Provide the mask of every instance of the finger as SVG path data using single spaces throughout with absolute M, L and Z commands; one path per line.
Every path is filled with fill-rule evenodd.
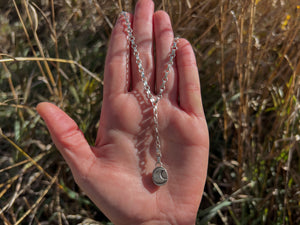
M 155 36 L 156 54 L 156 92 L 159 93 L 162 84 L 162 80 L 165 75 L 165 73 L 169 59 L 171 47 L 174 39 L 174 35 L 170 19 L 167 13 L 163 11 L 157 11 L 154 15 L 154 32 Z M 172 67 L 168 75 L 168 79 L 164 93 L 170 96 L 168 97 L 174 100 L 177 98 L 177 80 L 175 77 L 174 69 Z
M 129 63 L 129 55 L 130 51 L 127 39 L 127 35 L 125 31 L 125 24 L 124 15 L 120 15 L 113 30 L 111 36 L 108 50 L 105 64 L 104 79 L 104 96 L 116 95 L 127 92 L 129 88 L 130 83 L 129 76 L 130 72 L 129 69 L 131 69 L 127 66 Z
M 203 108 L 202 103 L 201 96 L 200 83 L 199 79 L 198 70 L 195 57 L 192 47 L 188 41 L 184 39 L 180 39 L 178 43 L 177 57 L 177 67 L 179 79 L 179 104 L 183 110 L 190 114 L 194 114 L 197 116 L 204 116 Z
M 90 147 L 76 123 L 65 113 L 53 104 L 49 103 L 39 103 L 36 109 L 45 122 L 51 135 L 53 141 L 56 146 L 70 167 L 73 173 L 79 171 L 83 171 L 88 170 L 90 163 L 94 160 L 91 160 L 94 155 L 93 155 Z
M 133 22 L 133 35 L 135 36 L 135 40 L 141 61 L 149 84 L 153 91 L 154 85 L 154 71 L 153 48 L 153 22 L 154 4 L 152 0 L 140 0 L 136 5 L 134 17 Z M 133 88 L 137 87 L 137 84 L 142 85 L 139 72 L 135 57 L 132 55 L 132 80 Z

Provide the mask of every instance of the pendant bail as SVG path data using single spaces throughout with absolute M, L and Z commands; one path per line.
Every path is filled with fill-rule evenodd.
M 158 155 L 156 160 L 155 167 L 162 167 L 163 163 L 162 165 L 161 159 L 161 155 Z

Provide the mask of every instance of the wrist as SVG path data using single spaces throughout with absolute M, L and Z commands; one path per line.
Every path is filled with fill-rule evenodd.
M 163 221 L 147 221 L 149 222 L 145 222 L 139 225 L 173 225 L 171 223 Z
M 179 223 L 173 223 L 166 221 L 149 221 L 145 222 L 138 225 L 182 225 L 180 224 L 185 225 L 195 225 L 195 223 L 194 222 L 190 223 L 183 223 L 177 224 Z
M 171 223 L 163 221 L 147 221 L 149 222 L 145 222 L 139 225 L 173 225 Z

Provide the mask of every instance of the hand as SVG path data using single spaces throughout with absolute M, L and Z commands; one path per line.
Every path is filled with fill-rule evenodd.
M 55 144 L 69 165 L 77 183 L 106 216 L 116 225 L 123 224 L 127 225 L 144 224 L 195 224 L 196 215 L 203 193 L 207 170 L 209 142 L 207 126 L 202 106 L 198 73 L 195 57 L 191 46 L 185 39 L 179 39 L 174 66 L 169 77 L 163 96 L 158 104 L 159 128 L 163 165 L 168 170 L 169 180 L 164 186 L 158 187 L 152 183 L 151 175 L 156 163 L 155 146 L 153 139 L 152 108 L 145 96 L 134 56 L 130 55 L 130 66 L 126 67 L 130 51 L 124 30 L 124 19 L 122 15 L 118 20 L 112 33 L 105 65 L 104 84 L 104 96 L 99 128 L 95 146 L 90 146 L 74 121 L 57 107 L 49 103 L 42 103 L 37 106 L 37 110 L 45 121 Z M 152 92 L 160 85 L 174 35 L 172 29 L 169 17 L 164 11 L 154 12 L 154 3 L 150 0 L 140 0 L 137 4 L 135 14 L 131 19 L 138 49 Z M 156 67 L 154 66 L 153 47 L 153 41 L 156 47 Z

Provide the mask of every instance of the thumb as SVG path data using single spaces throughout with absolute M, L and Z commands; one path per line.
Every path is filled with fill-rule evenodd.
M 82 174 L 89 169 L 89 165 L 94 160 L 91 160 L 94 155 L 82 132 L 74 121 L 64 112 L 56 106 L 50 103 L 39 103 L 36 109 L 40 115 L 44 120 L 51 135 L 53 141 L 56 146 L 70 167 L 74 176 L 79 175 L 78 172 Z

